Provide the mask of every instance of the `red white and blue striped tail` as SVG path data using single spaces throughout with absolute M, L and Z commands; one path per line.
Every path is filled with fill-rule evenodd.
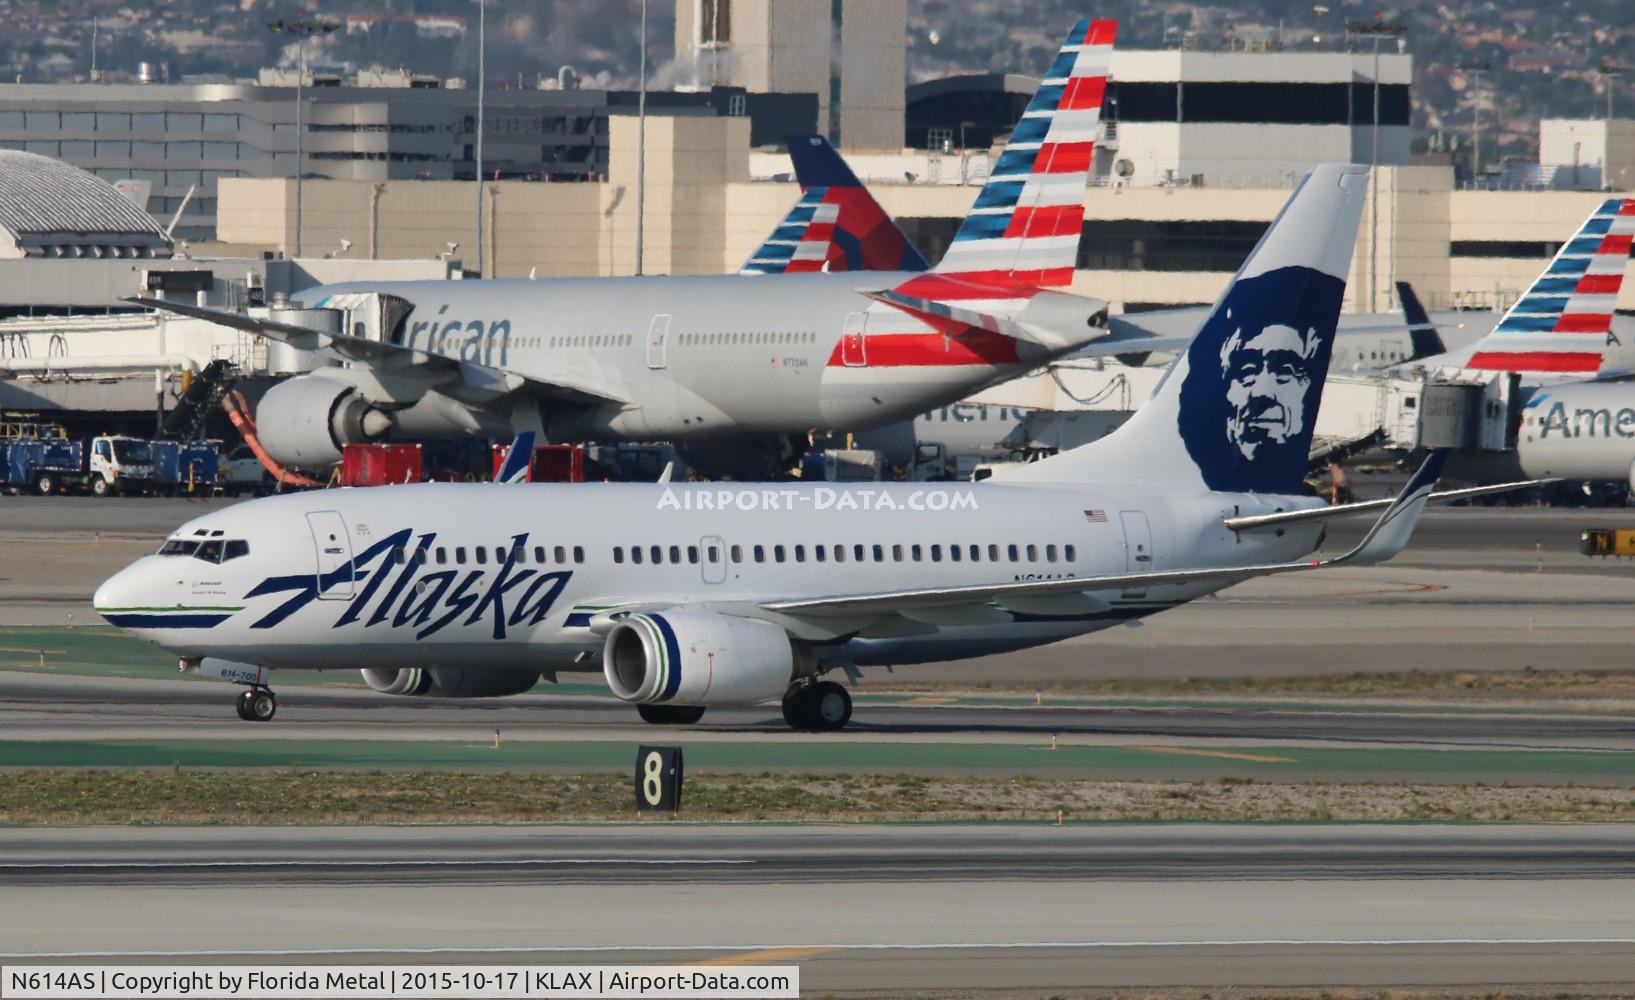
M 1038 88 L 945 256 L 929 274 L 913 280 L 898 291 L 930 299 L 1027 300 L 1039 288 L 1064 288 L 1071 284 L 1083 226 L 1083 199 L 1089 176 L 1117 24 L 1114 20 L 1078 21 Z
M 1600 369 L 1635 232 L 1635 199 L 1609 199 L 1596 209 L 1522 297 L 1504 315 L 1494 330 L 1474 347 L 1466 368 L 1531 373 L 1593 374 Z

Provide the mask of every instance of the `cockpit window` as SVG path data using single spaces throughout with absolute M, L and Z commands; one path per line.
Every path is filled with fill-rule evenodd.
M 195 554 L 196 558 L 207 562 L 220 563 L 224 543 L 220 540 L 212 539 L 201 544 Z
M 163 556 L 183 556 L 192 555 L 199 546 L 199 541 L 177 539 L 166 540 L 157 554 Z
M 246 540 L 230 540 L 226 542 L 222 560 L 224 562 L 249 554 L 249 546 Z
M 172 539 L 165 542 L 157 554 L 164 556 L 191 556 L 209 563 L 221 563 L 250 554 L 248 541 L 234 539 L 230 540 L 211 538 L 206 540 L 190 539 Z

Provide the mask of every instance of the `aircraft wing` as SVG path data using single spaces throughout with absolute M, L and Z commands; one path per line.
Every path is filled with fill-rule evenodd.
M 993 603 L 1004 605 L 1008 599 L 1014 599 L 1205 582 L 1236 582 L 1258 576 L 1350 565 L 1369 565 L 1389 560 L 1405 548 L 1446 460 L 1445 451 L 1433 452 L 1355 548 L 1333 559 L 1215 568 L 1208 568 L 1020 582 L 999 582 L 988 584 L 764 602 L 758 606 L 762 611 L 802 616 L 849 616 L 906 612 L 931 608 Z
M 131 296 L 124 301 L 225 326 L 307 351 L 329 349 L 344 359 L 399 374 L 413 368 L 455 375 L 470 389 L 494 395 L 523 391 L 585 403 L 625 403 L 629 402 L 601 386 L 577 380 L 558 378 L 547 381 L 510 371 L 382 341 L 328 332 L 240 313 L 157 299 Z

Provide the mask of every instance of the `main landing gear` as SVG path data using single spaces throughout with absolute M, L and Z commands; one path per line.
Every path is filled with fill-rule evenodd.
M 848 723 L 852 713 L 852 699 L 845 687 L 833 681 L 820 681 L 791 688 L 784 697 L 782 705 L 784 718 L 793 729 L 807 731 L 837 731 Z
M 276 713 L 277 708 L 275 694 L 269 689 L 262 686 L 255 686 L 246 690 L 238 697 L 236 705 L 238 715 L 241 720 L 256 722 L 270 721 Z
M 640 704 L 636 707 L 642 720 L 648 723 L 658 725 L 691 725 L 697 723 L 705 713 L 705 707 L 666 705 Z

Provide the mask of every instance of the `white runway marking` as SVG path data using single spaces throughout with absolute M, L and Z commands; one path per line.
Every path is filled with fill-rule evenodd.
M 0 871 L 36 869 L 174 869 L 240 867 L 280 868 L 285 867 L 374 867 L 393 868 L 416 867 L 593 865 L 690 866 L 751 865 L 759 863 L 753 859 L 663 859 L 610 857 L 602 858 L 505 859 L 412 859 L 390 860 L 263 860 L 219 861 L 139 862 L 112 861 L 82 862 L 77 861 L 0 863 Z

